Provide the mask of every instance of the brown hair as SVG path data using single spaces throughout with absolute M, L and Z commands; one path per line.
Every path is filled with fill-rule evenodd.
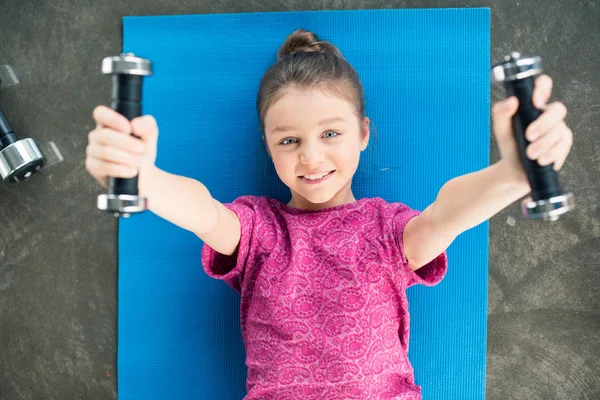
M 313 33 L 302 29 L 298 29 L 288 36 L 277 52 L 277 61 L 264 73 L 259 86 L 256 104 L 261 126 L 264 133 L 264 119 L 268 109 L 275 102 L 282 97 L 286 89 L 293 87 L 304 89 L 318 88 L 347 100 L 354 104 L 359 121 L 362 122 L 364 117 L 364 95 L 363 88 L 357 73 L 344 57 L 336 46 L 327 41 L 322 41 Z

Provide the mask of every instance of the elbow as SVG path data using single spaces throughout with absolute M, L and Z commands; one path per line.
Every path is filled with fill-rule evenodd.
M 415 271 L 425 266 L 445 251 L 455 239 L 455 235 L 434 222 L 432 215 L 432 208 L 430 208 L 417 217 L 419 221 L 416 226 L 419 228 L 410 230 L 409 236 L 406 241 L 404 256 L 410 269 Z

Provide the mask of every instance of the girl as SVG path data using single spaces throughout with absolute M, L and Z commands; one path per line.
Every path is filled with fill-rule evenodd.
M 480 224 L 529 192 L 530 188 L 520 161 L 510 122 L 519 105 L 516 97 L 497 102 L 492 109 L 494 131 L 502 159 L 486 169 L 449 180 L 441 189 L 434 203 L 422 212 L 378 198 L 355 199 L 350 186 L 360 158 L 370 139 L 369 119 L 365 116 L 363 90 L 356 72 L 332 43 L 319 40 L 315 34 L 300 29 L 291 34 L 279 49 L 277 62 L 268 69 L 261 81 L 257 98 L 257 109 L 263 133 L 262 139 L 281 181 L 292 190 L 288 205 L 267 197 L 243 196 L 226 205 L 216 201 L 201 182 L 164 172 L 155 166 L 158 132 L 155 120 L 147 115 L 130 121 L 107 107 L 98 106 L 93 113 L 97 126 L 89 135 L 86 162 L 87 171 L 106 188 L 108 176 L 130 178 L 139 175 L 139 194 L 149 197 L 149 208 L 156 214 L 196 234 L 203 241 L 202 264 L 208 276 L 224 280 L 241 294 L 241 328 L 247 356 L 247 399 L 421 399 L 421 387 L 415 384 L 413 369 L 407 357 L 409 338 L 409 319 L 406 289 L 415 283 L 430 286 L 439 283 L 447 271 L 447 248 L 460 233 Z M 533 102 L 545 113 L 526 130 L 529 141 L 528 156 L 543 165 L 553 163 L 557 171 L 561 168 L 572 145 L 572 133 L 563 121 L 567 110 L 561 102 L 545 105 L 551 93 L 552 80 L 543 74 L 536 81 Z

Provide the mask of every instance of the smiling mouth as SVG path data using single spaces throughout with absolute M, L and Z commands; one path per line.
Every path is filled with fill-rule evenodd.
M 332 170 L 328 172 L 325 174 L 330 174 L 332 172 L 336 170 Z M 302 175 L 304 176 L 297 176 L 300 177 L 304 177 L 307 175 Z M 311 174 L 306 174 L 309 175 Z M 315 175 L 314 173 L 313 175 Z
M 323 181 L 327 179 L 337 170 L 332 170 L 334 171 L 331 171 L 322 177 L 322 178 L 314 180 L 310 180 L 306 178 L 303 176 L 299 176 L 299 179 L 306 183 L 318 183 Z

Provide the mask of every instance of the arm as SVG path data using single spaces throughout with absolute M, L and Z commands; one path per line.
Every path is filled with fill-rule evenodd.
M 237 249 L 241 235 L 241 228 L 239 220 L 235 213 L 213 198 L 207 188 L 199 181 L 185 177 L 168 173 L 155 167 L 149 179 L 146 187 L 141 190 L 148 198 L 149 209 L 158 216 L 194 233 L 208 245 L 219 253 L 226 255 L 232 255 Z
M 415 270 L 426 264 L 444 251 L 459 234 L 487 220 L 510 204 L 531 191 L 522 165 L 514 132 L 512 119 L 517 113 L 519 101 L 514 95 L 495 104 L 492 108 L 493 129 L 499 148 L 501 160 L 488 168 L 450 180 L 441 189 L 434 203 L 418 216 L 412 219 L 406 225 L 403 239 L 405 254 L 411 268 Z M 552 91 L 552 80 L 545 74 L 536 78 L 532 97 L 537 108 L 543 110 L 542 114 L 527 127 L 526 136 L 532 142 L 527 149 L 528 158 L 535 159 L 542 165 L 554 164 L 554 169 L 558 172 L 564 163 L 573 143 L 573 133 L 564 122 L 567 110 L 563 103 L 557 102 L 546 105 Z M 534 130 L 538 132 L 537 138 L 532 138 L 531 134 Z
M 530 188 L 527 182 L 516 176 L 503 161 L 499 162 L 479 171 L 460 176 L 450 180 L 441 188 L 435 201 L 420 214 L 409 221 L 405 228 L 403 236 L 403 247 L 411 269 L 416 270 L 425 265 L 447 249 L 457 236 L 465 231 L 474 227 L 487 220 L 509 205 L 530 192 Z

